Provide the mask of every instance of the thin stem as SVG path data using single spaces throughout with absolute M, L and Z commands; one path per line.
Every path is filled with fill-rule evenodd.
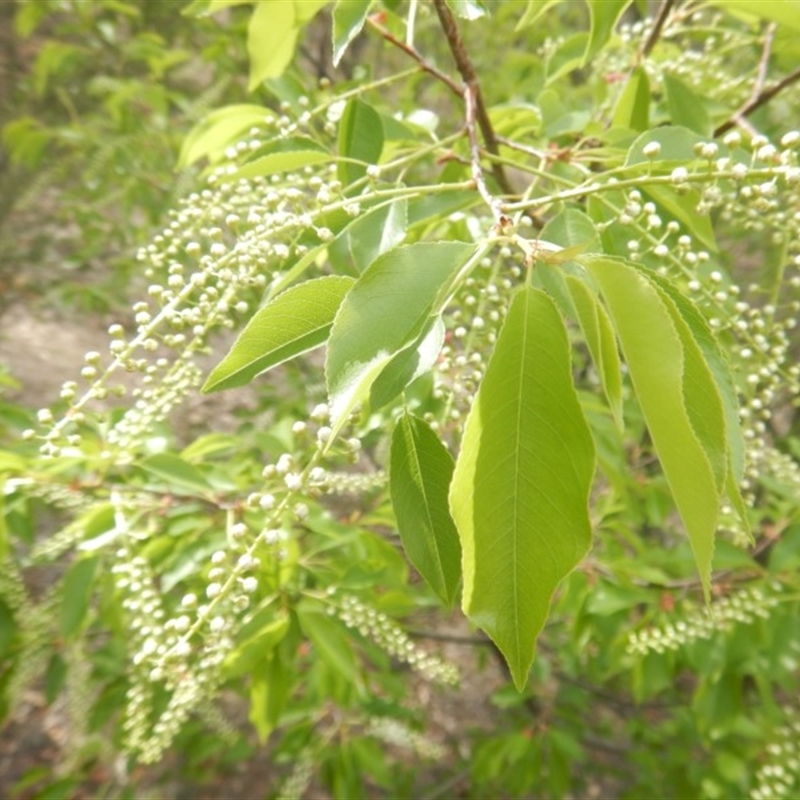
M 724 123 L 717 128 L 714 132 L 714 136 L 718 137 L 734 127 L 747 117 L 758 109 L 765 105 L 783 90 L 800 80 L 800 68 L 797 69 L 772 86 L 760 92 L 756 97 L 749 100 Z
M 494 155 L 499 154 L 498 141 L 484 102 L 476 72 L 459 33 L 455 19 L 445 0 L 434 0 L 435 8 L 455 61 L 458 70 L 466 85 L 463 95 L 468 104 L 470 96 L 474 109 L 474 118 L 481 131 L 488 152 Z M 493 175 L 504 193 L 513 195 L 513 191 L 501 165 L 495 163 L 492 167 Z M 470 124 L 468 105 L 468 125 Z
M 397 38 L 373 17 L 368 17 L 367 22 L 380 35 L 389 42 L 400 49 L 417 62 L 422 69 L 435 77 L 446 85 L 451 91 L 459 96 L 463 96 L 462 90 L 458 83 L 448 75 L 440 70 L 422 56 L 416 48 Z
M 655 20 L 653 28 L 640 51 L 639 57 L 641 61 L 648 56 L 655 46 L 661 35 L 664 26 L 677 0 L 663 0 Z

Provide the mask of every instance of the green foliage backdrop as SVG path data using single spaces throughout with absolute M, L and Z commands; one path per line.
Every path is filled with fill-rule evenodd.
M 201 763 L 219 784 L 232 762 L 263 763 L 247 797 L 791 797 L 798 789 L 798 573 L 800 546 L 797 313 L 800 309 L 800 70 L 797 58 L 798 2 L 573 2 L 202 0 L 152 9 L 106 0 L 88 10 L 80 3 L 15 4 L 16 36 L 40 32 L 31 88 L 83 106 L 66 121 L 28 98 L 23 114 L 6 107 L 2 138 L 13 175 L 38 175 L 72 200 L 84 243 L 72 252 L 76 264 L 116 265 L 110 287 L 136 297 L 109 330 L 53 404 L 9 410 L 0 457 L 0 713 L 13 721 L 26 687 L 43 686 L 48 703 L 65 702 L 72 743 L 62 763 L 24 775 L 9 791 L 41 798 L 99 787 L 108 796 L 139 796 L 134 766 L 182 763 L 193 781 Z M 201 426 L 182 418 L 186 401 L 214 394 L 248 400 L 232 423 L 209 411 Z M 97 67 L 68 36 L 87 29 L 131 62 Z M 195 87 L 179 67 L 212 72 Z M 503 680 L 480 694 L 482 670 Z M 491 720 L 469 713 L 489 696 Z M 58 164 L 47 160 L 51 142 L 60 142 Z M 148 242 L 144 219 L 162 221 Z M 146 194 L 150 172 L 162 190 Z M 141 158 L 133 171 L 111 165 Z

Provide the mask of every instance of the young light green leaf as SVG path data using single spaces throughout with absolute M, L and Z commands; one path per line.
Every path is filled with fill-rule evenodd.
M 437 303 L 444 302 L 443 290 L 447 289 L 453 276 L 475 251 L 474 245 L 454 242 L 434 243 L 422 242 L 392 250 L 379 257 L 359 278 L 341 305 L 335 319 L 328 346 L 326 374 L 333 419 L 338 423 L 365 397 L 376 377 L 396 354 L 419 337 L 426 329 L 432 316 L 438 313 Z
M 642 67 L 638 67 L 633 70 L 619 99 L 614 112 L 613 121 L 614 127 L 626 128 L 638 131 L 645 131 L 649 126 L 650 86 L 647 74 Z
M 277 365 L 324 343 L 328 337 L 336 313 L 343 299 L 354 283 L 354 279 L 344 276 L 325 276 L 298 284 L 277 296 L 258 311 L 243 330 L 227 355 L 211 372 L 201 391 L 206 393 L 245 385 L 256 376 Z
M 621 431 L 623 425 L 622 414 L 622 392 L 621 369 L 614 331 L 607 313 L 593 292 L 584 281 L 572 275 L 567 275 L 565 278 L 576 313 L 589 350 L 602 383 L 604 392 L 615 421 Z
M 373 0 L 337 0 L 332 13 L 333 59 L 334 67 L 338 66 L 350 43 L 359 34 L 363 27 Z
M 248 90 L 253 91 L 266 79 L 280 76 L 292 60 L 299 32 L 303 24 L 309 20 L 326 4 L 328 0 L 263 0 L 256 5 L 248 26 L 247 50 L 250 61 L 250 70 Z
M 204 157 L 208 157 L 213 161 L 237 138 L 253 127 L 264 123 L 266 109 L 262 106 L 241 104 L 226 107 L 212 111 L 193 127 L 183 141 L 178 161 L 178 168 L 182 169 Z
M 712 128 L 711 120 L 707 110 L 707 103 L 700 97 L 685 83 L 666 72 L 663 77 L 668 109 L 672 123 L 689 129 L 705 137 L 711 136 Z
M 594 445 L 572 382 L 569 343 L 563 320 L 552 300 L 542 292 L 527 286 L 515 295 L 468 419 L 450 490 L 450 505 L 463 547 L 463 611 L 492 638 L 505 657 L 518 690 L 524 688 L 534 653 L 535 641 L 544 624 L 555 588 L 587 553 L 592 538 L 587 503 L 595 465 Z
M 368 164 L 377 164 L 383 148 L 383 125 L 379 114 L 368 104 L 357 98 L 353 98 L 348 102 L 339 124 L 338 143 L 339 155 L 350 161 L 340 161 L 338 178 L 346 186 L 365 175 Z
M 248 179 L 261 176 L 269 176 L 278 173 L 297 170 L 304 167 L 322 163 L 333 160 L 333 156 L 321 149 L 305 149 L 301 150 L 292 150 L 270 153 L 241 166 L 231 177 L 235 179 Z
M 609 41 L 620 18 L 627 7 L 631 4 L 632 0 L 587 0 L 591 17 L 591 25 L 590 36 L 583 59 L 584 64 L 591 60 L 603 47 Z
M 404 414 L 396 425 L 391 444 L 390 467 L 390 491 L 399 531 L 407 557 L 440 598 L 448 605 L 453 603 L 461 576 L 461 548 L 457 532 L 448 507 L 448 491 L 454 468 L 453 458 L 434 432 L 426 423 L 410 414 Z
M 359 691 L 363 692 L 363 684 L 351 646 L 343 631 L 341 623 L 320 611 L 312 610 L 311 605 L 300 604 L 297 609 L 300 626 L 315 646 L 320 658 L 349 683 L 353 684 Z
M 587 257 L 582 261 L 599 286 L 613 321 L 632 382 L 657 454 L 689 537 L 706 597 L 709 597 L 711 568 L 720 495 L 709 455 L 698 436 L 687 408 L 686 382 L 699 381 L 704 390 L 703 377 L 697 374 L 687 375 L 685 345 L 676 328 L 674 317 L 661 292 L 645 274 L 623 260 L 604 257 Z
M 62 636 L 72 639 L 80 630 L 87 613 L 94 584 L 94 579 L 99 558 L 95 556 L 76 560 L 71 566 L 64 577 L 61 593 L 61 606 L 59 622 L 59 630 Z

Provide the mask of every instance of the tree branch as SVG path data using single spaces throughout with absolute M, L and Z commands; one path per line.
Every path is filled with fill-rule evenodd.
M 487 151 L 495 156 L 499 154 L 498 141 L 483 100 L 477 75 L 459 33 L 455 18 L 444 0 L 434 0 L 435 8 L 455 61 L 458 70 L 465 83 L 463 94 L 467 108 L 467 126 L 474 128 L 476 122 L 480 128 Z M 501 164 L 493 163 L 492 172 L 503 192 L 507 194 L 514 194 Z M 480 169 L 480 164 L 474 160 L 480 149 L 470 141 L 473 158 L 473 172 Z M 496 211 L 497 204 L 492 202 L 491 207 Z
M 747 117 L 758 109 L 765 105 L 783 90 L 800 80 L 800 67 L 772 86 L 763 90 L 755 97 L 749 100 L 724 123 L 714 130 L 714 136 L 718 137 L 734 127 Z
M 663 0 L 655 20 L 653 28 L 641 49 L 639 54 L 640 60 L 647 57 L 650 53 L 659 39 L 663 28 L 669 15 L 678 0 Z
M 375 16 L 371 16 L 367 18 L 368 24 L 380 35 L 389 42 L 404 52 L 417 62 L 424 71 L 427 72 L 445 84 L 452 92 L 460 97 L 463 97 L 463 91 L 460 85 L 448 75 L 440 70 L 424 58 L 416 48 L 397 38 L 377 20 Z

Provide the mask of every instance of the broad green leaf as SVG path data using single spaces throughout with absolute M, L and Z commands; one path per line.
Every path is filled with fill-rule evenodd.
M 473 245 L 452 242 L 436 243 L 422 242 L 394 249 L 380 256 L 359 278 L 342 303 L 334 321 L 328 346 L 326 376 L 333 419 L 338 425 L 367 394 L 376 377 L 395 355 L 423 333 L 445 299 L 452 278 L 476 250 Z
M 711 567 L 720 496 L 711 462 L 695 430 L 687 408 L 685 382 L 702 378 L 685 375 L 686 357 L 682 340 L 676 328 L 673 316 L 662 294 L 644 273 L 620 259 L 587 256 L 583 262 L 599 286 L 613 321 L 632 382 L 657 454 L 689 537 L 706 597 L 709 598 Z
M 396 424 L 391 444 L 390 467 L 390 490 L 399 532 L 408 558 L 441 599 L 448 605 L 453 603 L 461 576 L 461 549 L 457 531 L 448 508 L 448 491 L 454 468 L 453 458 L 431 428 L 424 421 L 405 413 Z
M 354 38 L 359 34 L 363 27 L 373 0 L 337 0 L 332 13 L 333 61 L 334 67 L 338 65 L 347 48 Z
M 588 215 L 581 211 L 573 208 L 567 208 L 547 223 L 542 231 L 540 238 L 566 248 L 581 245 L 585 248 L 583 252 L 591 252 L 599 250 L 600 242 L 596 225 Z
M 650 275 L 650 279 L 669 297 L 691 333 L 693 340 L 699 348 L 706 366 L 710 371 L 722 405 L 724 421 L 725 478 L 723 487 L 746 530 L 750 533 L 748 513 L 739 486 L 744 474 L 746 448 L 742 429 L 739 419 L 739 409 L 736 387 L 730 370 L 730 366 L 718 342 L 705 319 L 695 306 L 668 281 L 656 275 Z
M 796 0 L 709 0 L 709 4 L 717 6 L 727 12 L 746 15 L 779 23 L 796 31 L 800 31 L 800 2 Z
M 178 168 L 184 168 L 204 157 L 209 157 L 212 161 L 218 158 L 229 145 L 252 127 L 263 125 L 267 110 L 261 106 L 246 104 L 241 104 L 226 107 L 213 111 L 207 115 L 188 133 L 183 142 L 178 161 Z
M 438 358 L 445 340 L 445 327 L 441 317 L 435 317 L 429 329 L 425 331 L 413 342 L 394 356 L 382 370 L 370 387 L 369 396 L 369 407 L 374 411 L 393 401 L 407 386 L 419 377 L 432 369 Z
M 338 142 L 338 152 L 341 157 L 351 161 L 340 161 L 338 179 L 346 186 L 364 176 L 368 164 L 377 164 L 383 148 L 383 128 L 380 116 L 370 105 L 357 98 L 352 98 L 347 104 L 339 123 Z
M 632 72 L 621 94 L 614 112 L 613 126 L 641 131 L 646 131 L 649 125 L 650 87 L 648 76 L 642 67 L 637 67 Z
M 620 18 L 627 7 L 631 4 L 632 0 L 587 0 L 591 17 L 591 26 L 589 39 L 583 59 L 584 64 L 591 60 L 605 45 L 609 41 Z
M 71 566 L 64 577 L 61 590 L 61 604 L 59 622 L 59 630 L 61 635 L 70 639 L 76 636 L 79 632 L 85 619 L 94 585 L 94 579 L 99 561 L 99 557 L 89 557 L 76 560 Z
M 136 463 L 139 467 L 163 480 L 169 485 L 193 493 L 202 494 L 209 491 L 210 486 L 204 475 L 198 468 L 176 455 L 169 453 L 159 453 L 147 457 Z
M 539 18 L 543 14 L 549 9 L 559 4 L 562 0 L 528 0 L 526 8 L 524 13 L 517 24 L 515 31 L 519 31 L 523 28 L 534 24 Z
M 368 211 L 344 228 L 329 247 L 329 256 L 333 265 L 339 270 L 348 270 L 354 268 L 360 274 L 380 255 L 400 245 L 406 236 L 408 218 L 407 199 L 401 198 Z
M 707 103 L 682 81 L 665 72 L 663 79 L 669 113 L 673 125 L 685 127 L 705 137 L 710 136 L 712 131 L 711 120 L 707 110 Z
M 596 296 L 583 280 L 568 274 L 566 280 L 581 329 L 603 386 L 604 391 L 615 421 L 621 430 L 623 425 L 622 414 L 622 392 L 621 369 L 616 340 L 611 322 L 605 309 L 598 301 Z
M 277 365 L 324 343 L 328 337 L 336 313 L 343 299 L 354 283 L 353 279 L 345 276 L 327 276 L 304 282 L 287 290 L 273 299 L 258 311 L 243 330 L 227 355 L 212 371 L 201 390 L 205 393 L 245 385 L 256 376 Z
M 247 50 L 250 61 L 250 70 L 248 90 L 253 91 L 266 79 L 280 76 L 289 65 L 294 55 L 298 35 L 302 25 L 313 17 L 319 9 L 326 5 L 327 0 L 263 0 L 256 5 L 248 26 Z
M 697 158 L 694 148 L 697 143 L 707 141 L 707 137 L 703 137 L 685 127 L 673 126 L 664 126 L 647 131 L 638 137 L 630 147 L 625 162 L 626 166 L 638 164 L 652 164 L 654 168 L 670 170 L 675 166 L 693 161 Z M 649 159 L 644 153 L 644 149 L 651 141 L 660 144 L 660 153 L 657 159 Z
M 527 287 L 516 293 L 467 421 L 450 491 L 450 507 L 461 539 L 464 588 L 462 606 L 469 619 L 488 633 L 505 657 L 518 690 L 524 687 L 533 658 L 536 638 L 543 628 L 556 587 L 587 553 L 592 539 L 587 504 L 595 463 L 594 445 L 572 383 L 569 342 L 563 321 L 553 301 L 541 291 Z

